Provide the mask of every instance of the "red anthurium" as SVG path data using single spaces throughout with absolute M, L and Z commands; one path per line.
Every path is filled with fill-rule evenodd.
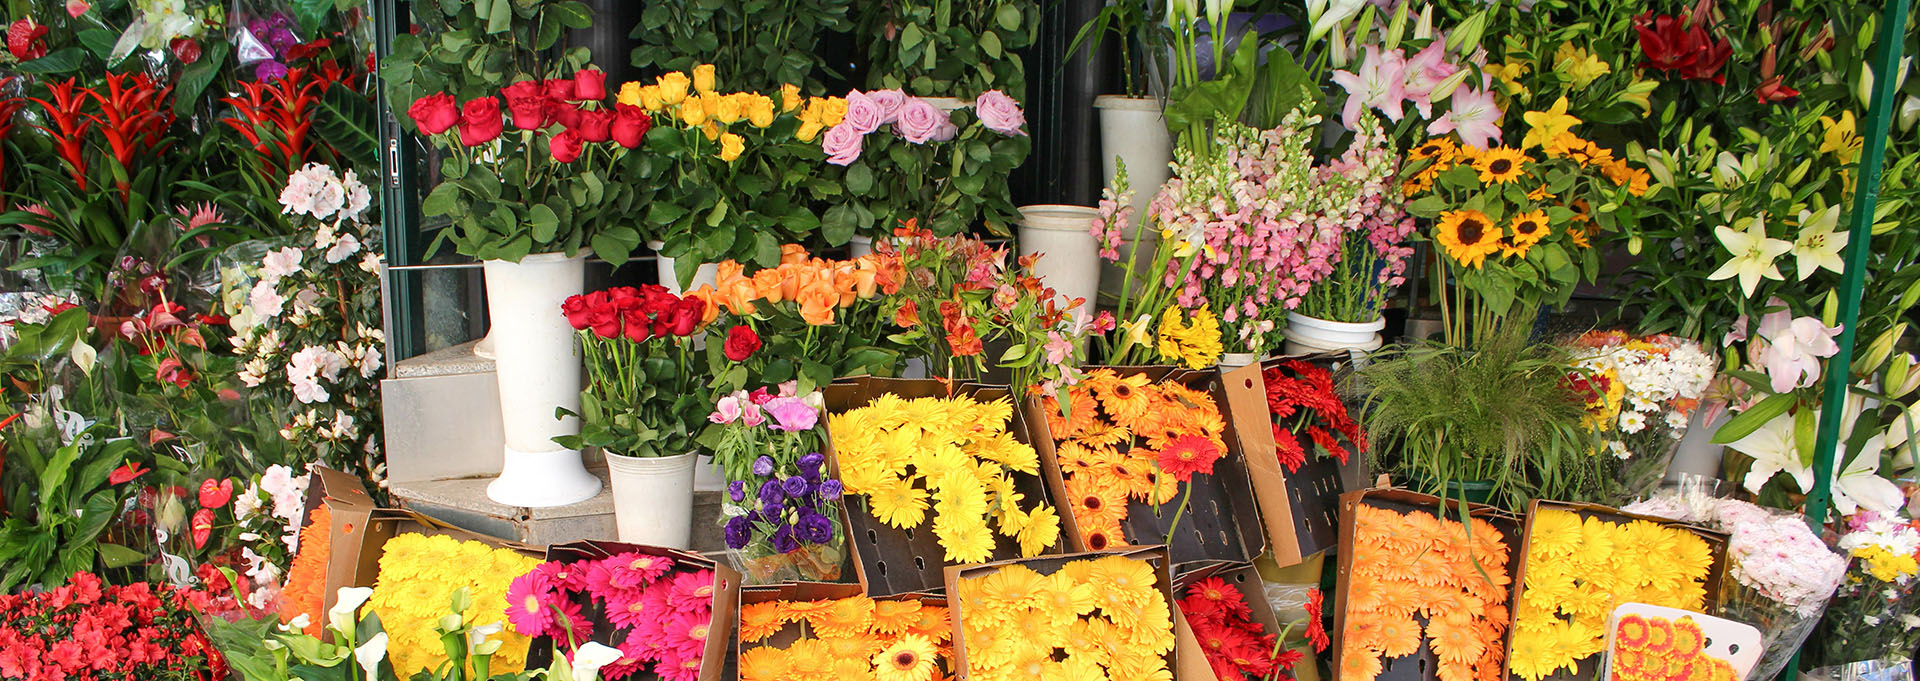
M 215 509 L 224 507 L 231 500 L 234 489 L 233 481 L 229 479 L 215 480 L 209 479 L 202 482 L 198 492 L 198 500 L 203 509 Z
M 110 484 L 117 485 L 127 483 L 144 475 L 152 470 L 141 466 L 135 463 L 127 463 L 117 468 L 110 473 L 108 480 Z
M 204 548 L 211 534 L 215 518 L 213 511 L 203 507 L 191 517 L 190 532 L 196 549 Z
M 156 371 L 156 379 L 163 383 L 171 383 L 183 389 L 193 381 L 193 372 L 176 358 L 169 357 L 162 360 L 159 364 Z
M 7 49 L 16 59 L 24 61 L 41 57 L 46 54 L 46 46 L 40 41 L 51 30 L 47 27 L 36 23 L 30 18 L 22 18 L 9 25 L 6 38 Z

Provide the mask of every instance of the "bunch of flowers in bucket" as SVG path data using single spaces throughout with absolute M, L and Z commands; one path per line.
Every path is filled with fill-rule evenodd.
M 996 550 L 996 533 L 1012 541 L 1021 557 L 1036 556 L 1059 541 L 1060 518 L 1044 501 L 1023 508 L 1024 495 L 1015 490 L 1015 475 L 1037 476 L 1039 463 L 1036 451 L 1007 430 L 1013 415 L 1011 403 L 1005 399 L 982 403 L 970 397 L 905 399 L 886 393 L 867 406 L 829 416 L 834 452 L 846 494 L 861 496 L 872 518 L 898 529 L 921 527 L 932 509 L 932 528 L 947 560 L 962 563 L 984 563 Z
M 514 631 L 523 636 L 550 638 L 563 652 L 594 647 L 595 621 L 612 624 L 613 647 L 620 656 L 599 669 L 599 676 L 612 680 L 625 679 L 649 669 L 667 681 L 689 681 L 698 678 L 708 643 L 714 596 L 714 575 L 711 570 L 678 568 L 671 557 L 638 552 L 621 552 L 596 560 L 542 563 L 514 579 L 507 592 L 507 618 Z
M 869 234 L 909 219 L 942 235 L 959 234 L 983 220 L 993 232 L 1004 234 L 1006 225 L 1016 214 L 1005 187 L 1007 174 L 1027 156 L 1028 146 L 1024 112 L 1014 99 L 998 89 L 981 92 L 969 106 L 959 102 L 949 105 L 891 90 L 851 91 L 839 102 L 845 113 L 820 136 L 819 145 L 826 164 L 842 168 L 829 169 L 827 180 L 835 190 L 820 196 L 837 204 L 823 217 L 828 226 L 844 225 Z
M 1070 403 L 1066 409 L 1050 396 L 1043 399 L 1049 433 L 1056 443 L 1056 457 L 1071 504 L 1072 516 L 1089 550 L 1101 550 L 1130 543 L 1121 526 L 1128 518 L 1130 499 L 1157 507 L 1172 501 L 1181 484 L 1186 484 L 1190 497 L 1194 475 L 1212 475 L 1214 462 L 1226 454 L 1223 417 L 1211 396 L 1173 380 L 1154 381 L 1142 372 L 1120 377 L 1111 369 L 1098 369 L 1068 391 Z M 1186 505 L 1184 497 L 1172 523 L 1175 527 Z
M 741 607 L 739 632 L 742 645 L 739 663 L 741 681 L 776 681 L 807 678 L 880 679 L 890 681 L 919 681 L 943 677 L 940 670 L 951 669 L 951 649 L 946 645 L 953 632 L 947 607 L 928 605 L 916 598 L 875 600 L 861 595 L 841 599 L 802 601 L 779 600 L 745 605 Z M 778 648 L 773 643 L 796 624 L 799 636 Z
M 1331 374 L 1324 368 L 1298 360 L 1286 360 L 1262 370 L 1268 408 L 1274 420 L 1272 430 L 1276 443 L 1276 454 L 1288 473 L 1297 472 L 1309 459 L 1306 443 L 1326 453 L 1344 466 L 1354 451 L 1364 451 L 1368 445 L 1365 434 L 1336 393 Z M 1305 444 L 1299 438 L 1303 434 L 1308 438 Z M 1340 438 L 1349 443 L 1343 447 Z
M 199 681 L 222 678 L 226 672 L 225 661 L 196 624 L 185 598 L 171 587 L 140 582 L 125 586 L 108 586 L 92 573 L 75 573 L 67 584 L 49 590 L 0 596 L 0 677 L 28 679 L 131 678 L 170 681 Z
M 904 274 L 899 259 L 890 253 L 876 253 L 838 261 L 812 257 L 798 244 L 785 244 L 778 266 L 750 270 L 745 263 L 730 261 L 719 263 L 712 298 L 731 319 L 721 358 L 708 355 L 719 381 L 716 390 L 740 389 L 792 380 L 808 391 L 838 377 L 862 374 L 893 376 L 901 361 L 901 346 L 888 339 L 888 306 L 902 285 Z
M 705 421 L 712 404 L 705 395 L 704 367 L 693 363 L 695 335 L 719 313 L 713 302 L 697 293 L 677 297 L 659 285 L 621 287 L 569 297 L 560 309 L 579 336 L 588 382 L 581 394 L 582 433 L 555 439 L 572 450 L 594 445 L 620 455 L 640 457 L 676 456 L 695 450 L 694 425 Z
M 1839 545 L 1855 560 L 1838 592 L 1826 609 L 1826 616 L 1812 638 L 1807 654 L 1812 667 L 1843 665 L 1870 660 L 1895 661 L 1910 657 L 1920 637 L 1920 589 L 1914 588 L 1920 575 L 1920 523 L 1893 515 L 1865 511 L 1849 517 Z
M 723 504 L 724 541 L 736 552 L 750 582 L 759 584 L 792 580 L 830 582 L 838 578 L 846 540 L 839 523 L 840 500 L 845 488 L 839 480 L 828 477 L 818 431 L 821 396 L 817 390 L 800 397 L 791 382 L 783 384 L 777 394 L 760 389 L 751 393 L 740 391 L 721 397 L 709 419 L 718 429 L 708 431 L 715 458 L 729 482 L 727 502 Z
M 1595 331 L 1580 336 L 1572 342 L 1575 361 L 1584 374 L 1569 377 L 1569 384 L 1583 397 L 1590 413 L 1587 426 L 1603 433 L 1608 453 L 1617 463 L 1618 502 L 1649 492 L 1662 478 L 1694 411 L 1715 373 L 1715 361 L 1696 342 L 1667 335 L 1634 338 L 1624 333 Z

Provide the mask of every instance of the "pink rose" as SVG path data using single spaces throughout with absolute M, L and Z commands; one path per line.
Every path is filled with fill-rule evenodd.
M 901 107 L 894 125 L 894 131 L 907 141 L 914 144 L 923 144 L 935 138 L 945 125 L 951 125 L 948 114 L 922 99 L 912 98 Z
M 867 97 L 880 107 L 881 115 L 880 124 L 895 123 L 902 108 L 909 99 L 904 92 L 897 90 L 880 90 L 867 93 Z
M 933 135 L 932 140 L 938 142 L 944 142 L 954 139 L 958 133 L 958 128 L 956 124 L 952 122 L 951 118 L 943 112 L 939 129 Z
M 1027 135 L 1022 129 L 1026 122 L 1022 109 L 1012 98 L 998 90 L 991 90 L 980 94 L 976 99 L 975 104 L 976 113 L 981 123 L 989 129 L 1007 136 Z
M 870 96 L 855 90 L 850 92 L 846 98 L 847 110 L 840 125 L 849 126 L 860 136 L 877 131 L 881 125 L 885 123 L 883 107 Z
M 861 156 L 864 134 L 857 129 L 850 118 L 828 130 L 822 137 L 822 149 L 828 156 L 827 161 L 833 165 L 848 166 Z

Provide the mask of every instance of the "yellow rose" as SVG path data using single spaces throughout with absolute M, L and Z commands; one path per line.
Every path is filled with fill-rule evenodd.
M 695 91 L 703 94 L 713 92 L 715 85 L 715 67 L 711 64 L 703 64 L 693 68 L 692 81 Z
M 708 141 L 714 141 L 720 137 L 721 133 L 721 128 L 718 122 L 709 119 L 702 127 L 702 131 Z
M 687 98 L 690 82 L 685 74 L 677 71 L 660 76 L 657 81 L 662 103 L 667 106 L 677 105 Z
M 705 123 L 709 118 L 706 107 L 703 102 L 704 96 L 698 95 L 685 99 L 679 109 L 680 119 L 689 127 L 698 127 Z
M 623 84 L 618 91 L 616 97 L 617 103 L 632 106 L 640 106 L 642 102 L 643 98 L 641 93 L 643 89 L 639 82 L 630 81 Z
M 743 116 L 743 108 L 741 98 L 739 94 L 719 95 L 709 95 L 704 96 L 710 107 L 709 114 L 723 124 L 731 124 L 740 120 Z
M 782 85 L 781 94 L 782 99 L 781 110 L 783 113 L 792 111 L 802 106 L 804 99 L 800 94 L 800 90 L 798 86 L 791 84 Z
M 726 133 L 719 136 L 720 148 L 719 157 L 724 161 L 730 162 L 738 158 L 744 150 L 744 140 L 740 135 L 733 133 Z
M 829 127 L 838 125 L 844 118 L 847 111 L 847 103 L 844 98 L 836 97 L 824 98 L 822 113 L 819 119 L 824 126 Z
M 751 125 L 761 128 L 769 127 L 774 121 L 776 114 L 771 98 L 761 95 L 748 95 L 744 107 L 745 113 Z
M 803 118 L 802 124 L 796 133 L 796 138 L 801 142 L 810 144 L 825 127 L 817 121 L 811 120 L 806 120 Z

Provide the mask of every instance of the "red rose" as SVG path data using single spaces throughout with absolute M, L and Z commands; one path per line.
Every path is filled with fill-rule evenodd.
M 210 536 L 214 522 L 214 515 L 212 510 L 203 508 L 195 513 L 191 519 L 191 535 L 196 549 L 204 548 Z
M 730 329 L 723 347 L 723 353 L 729 360 L 737 362 L 743 361 L 759 350 L 762 346 L 761 340 L 753 329 L 744 325 L 737 325 Z
M 459 125 L 460 138 L 462 145 L 470 147 L 482 145 L 492 141 L 502 133 L 504 125 L 500 109 L 500 102 L 496 97 L 489 96 L 475 99 L 464 104 Z
M 571 99 L 579 101 L 596 101 L 604 99 L 606 95 L 605 84 L 606 76 L 605 72 L 594 69 L 582 69 L 577 71 L 573 79 L 573 90 Z
M 582 142 L 579 135 L 571 129 L 563 131 L 552 137 L 549 143 L 550 152 L 554 161 L 561 163 L 571 163 L 580 156 L 582 149 Z
M 439 134 L 451 128 L 460 121 L 460 115 L 453 97 L 446 93 L 436 93 L 415 101 L 408 109 L 408 115 L 416 124 L 422 134 L 431 135 Z
M 512 122 L 516 129 L 525 130 L 533 130 L 546 127 L 551 121 L 551 110 L 550 101 L 545 95 L 542 85 L 536 81 L 521 81 L 508 86 L 501 91 L 512 117 Z
M 209 479 L 202 482 L 198 494 L 198 501 L 203 508 L 210 509 L 215 509 L 223 507 L 231 500 L 234 488 L 233 481 L 229 479 L 218 480 Z
M 638 148 L 653 125 L 652 117 L 640 107 L 618 103 L 610 131 L 610 137 L 614 142 L 627 149 Z
M 642 299 L 636 288 L 624 286 L 607 289 L 615 309 L 623 312 L 629 310 L 636 309 L 640 306 Z
M 625 320 L 624 335 L 628 340 L 638 343 L 647 341 L 651 337 L 652 327 L 658 322 L 651 322 L 643 311 L 638 308 L 631 308 L 624 311 L 623 316 Z
M 610 137 L 610 128 L 613 118 L 612 112 L 605 110 L 580 111 L 578 124 L 569 128 L 578 133 L 581 140 L 591 143 L 599 143 L 608 141 Z
M 557 122 L 566 129 L 574 129 L 579 126 L 583 112 L 576 106 L 560 102 L 551 102 L 550 107 L 553 122 Z
M 573 99 L 574 86 L 572 81 L 568 79 L 550 79 L 543 82 L 543 87 L 548 98 L 557 103 Z
M 669 315 L 670 321 L 669 330 L 672 335 L 684 337 L 692 334 L 697 327 L 705 312 L 705 302 L 696 297 L 689 296 L 680 300 Z
M 569 297 L 562 303 L 561 310 L 574 330 L 585 330 L 591 326 L 588 300 L 585 295 L 575 295 Z
M 638 289 L 641 299 L 640 308 L 648 317 L 656 318 L 669 312 L 679 300 L 663 286 L 655 284 L 641 285 Z

